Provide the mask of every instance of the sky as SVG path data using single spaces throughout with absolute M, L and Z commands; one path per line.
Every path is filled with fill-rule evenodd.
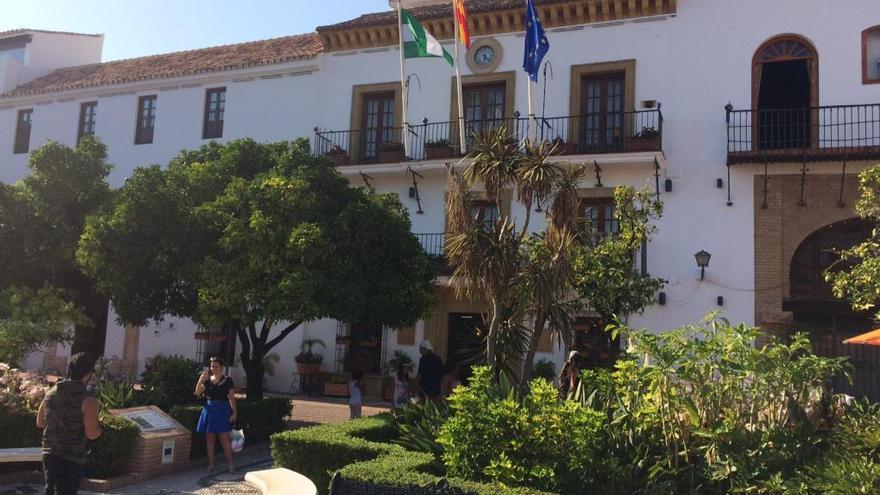
M 0 31 L 22 28 L 105 34 L 102 59 L 106 61 L 284 36 L 294 34 L 313 32 L 315 27 L 345 21 L 366 13 L 385 11 L 390 8 L 387 0 L 96 0 L 0 0 Z

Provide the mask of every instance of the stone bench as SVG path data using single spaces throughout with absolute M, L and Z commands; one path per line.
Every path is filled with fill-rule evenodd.
M 283 468 L 277 468 L 268 470 L 256 471 L 247 473 L 244 478 L 246 482 L 253 486 L 263 495 L 286 495 L 290 494 L 303 495 L 317 495 L 317 489 L 314 483 L 304 476 L 293 471 Z
M 32 462 L 42 462 L 42 448 L 38 447 L 32 448 L 22 448 L 0 449 L 0 463 Z

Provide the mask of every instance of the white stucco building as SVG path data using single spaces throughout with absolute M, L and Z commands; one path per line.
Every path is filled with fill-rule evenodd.
M 817 275 L 828 265 L 827 247 L 851 244 L 865 226 L 853 220 L 857 172 L 880 160 L 880 2 L 873 0 L 737 0 L 538 0 L 538 9 L 550 42 L 549 67 L 533 90 L 540 137 L 567 141 L 571 149 L 560 161 L 589 164 L 595 172 L 583 185 L 584 211 L 600 231 L 613 229 L 610 201 L 615 184 L 652 187 L 666 205 L 658 233 L 640 261 L 650 274 L 669 280 L 656 304 L 629 319 L 631 325 L 659 331 L 699 320 L 710 311 L 720 309 L 728 319 L 780 330 L 802 324 L 821 328 L 816 342 L 829 352 L 840 352 L 837 335 L 858 330 L 870 323 L 833 300 Z M 379 155 L 384 143 L 400 143 L 402 118 L 396 16 L 391 10 L 290 37 L 101 64 L 101 36 L 23 31 L 0 33 L 0 148 L 0 179 L 8 183 L 25 176 L 28 153 L 51 139 L 74 146 L 79 133 L 94 133 L 109 147 L 112 185 L 119 187 L 136 166 L 166 162 L 180 150 L 249 136 L 263 142 L 309 136 L 317 153 L 336 152 L 340 170 L 355 184 L 363 184 L 364 175 L 377 190 L 398 193 L 410 212 L 414 230 L 430 253 L 439 254 L 444 226 L 444 159 L 428 155 L 424 144 L 443 139 L 458 143 L 452 68 L 437 59 L 408 60 L 408 121 L 412 124 L 410 160 Z M 468 129 L 491 126 L 502 120 L 523 133 L 526 126 L 526 74 L 521 70 L 523 49 L 523 2 L 512 0 L 468 0 L 472 49 L 461 57 Z M 441 285 L 434 316 L 409 330 L 379 336 L 382 360 L 400 349 L 416 358 L 418 341 L 430 337 L 444 359 L 477 307 L 456 300 Z M 140 330 L 109 327 L 105 353 L 139 361 L 157 352 L 197 355 L 198 345 L 190 322 L 170 320 Z M 326 344 L 324 370 L 334 372 L 347 351 L 342 343 L 336 356 L 337 321 L 309 322 L 273 351 L 281 358 L 268 382 L 269 390 L 287 390 L 302 336 L 320 337 Z M 411 10 L 451 52 L 452 18 L 449 4 Z M 713 255 L 703 278 L 693 256 L 702 249 Z M 562 351 L 544 346 L 539 357 L 561 362 Z M 590 338 L 588 314 L 578 327 L 584 338 Z

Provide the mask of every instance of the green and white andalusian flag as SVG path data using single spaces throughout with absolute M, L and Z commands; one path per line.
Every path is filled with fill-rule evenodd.
M 401 9 L 401 16 L 404 51 L 405 58 L 440 57 L 444 58 L 450 65 L 454 66 L 454 59 L 442 46 L 439 41 L 426 31 L 422 25 L 411 13 L 404 9 Z

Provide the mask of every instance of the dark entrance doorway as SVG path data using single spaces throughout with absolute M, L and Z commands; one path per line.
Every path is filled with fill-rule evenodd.
M 816 117 L 813 107 L 818 106 L 817 79 L 818 58 L 814 48 L 802 37 L 788 35 L 775 38 L 767 42 L 756 52 L 753 63 L 753 107 L 758 113 L 754 116 L 755 138 L 758 149 L 787 149 L 810 148 L 817 135 L 815 131 Z
M 831 384 L 835 393 L 845 393 L 859 397 L 867 397 L 875 401 L 880 399 L 880 348 L 863 345 L 845 345 L 842 341 L 876 327 L 872 320 L 871 314 L 855 312 L 846 301 L 834 298 L 830 286 L 823 278 L 827 269 L 837 269 L 838 251 L 850 248 L 870 237 L 873 225 L 863 219 L 851 219 L 826 226 L 807 237 L 796 250 L 790 266 L 790 297 L 783 301 L 783 310 L 793 312 L 794 330 L 808 333 L 816 354 L 829 357 L 847 357 L 852 365 L 851 381 L 843 376 L 834 377 Z
M 810 146 L 812 130 L 810 104 L 811 99 L 808 60 L 792 60 L 788 61 L 764 64 L 759 95 L 759 142 L 762 149 L 806 148 Z
M 450 369 L 457 363 L 460 367 L 462 381 L 470 375 L 470 367 L 483 361 L 484 357 L 483 349 L 484 345 L 480 329 L 484 328 L 484 316 L 476 313 L 449 313 L 448 320 L 447 363 Z

